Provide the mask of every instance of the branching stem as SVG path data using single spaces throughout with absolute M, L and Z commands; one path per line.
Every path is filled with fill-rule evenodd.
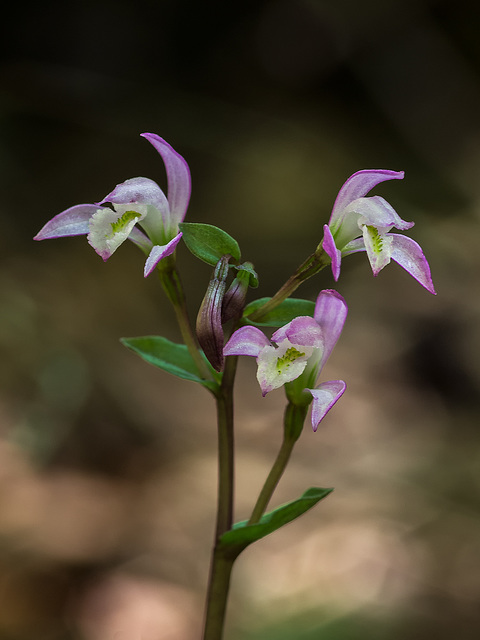
M 302 430 L 308 406 L 302 407 L 289 403 L 286 408 L 284 419 L 284 436 L 282 444 L 274 463 L 260 493 L 250 518 L 247 524 L 256 524 L 265 512 L 272 496 L 286 468 L 295 444 L 299 437 Z
M 331 260 L 323 249 L 320 244 L 314 253 L 309 256 L 297 269 L 295 272 L 276 293 L 272 298 L 248 316 L 248 319 L 255 322 L 261 320 L 264 316 L 275 308 L 286 299 L 305 281 L 323 269 L 330 264 Z

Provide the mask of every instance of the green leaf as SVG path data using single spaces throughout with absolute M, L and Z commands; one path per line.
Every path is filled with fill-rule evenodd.
M 178 226 L 183 233 L 183 239 L 187 247 L 191 253 L 208 264 L 215 266 L 221 257 L 228 254 L 236 261 L 239 261 L 241 256 L 239 245 L 229 234 L 217 227 L 212 225 L 200 223 L 182 223 Z
M 298 499 L 281 506 L 274 510 L 268 513 L 263 515 L 259 522 L 248 526 L 248 521 L 244 521 L 234 524 L 232 529 L 223 534 L 220 539 L 220 546 L 224 548 L 225 552 L 231 551 L 232 555 L 237 555 L 249 545 L 264 537 L 291 522 L 310 509 L 333 491 L 333 488 L 310 488 Z
M 243 316 L 243 320 L 250 324 L 257 326 L 282 327 L 283 326 L 298 316 L 314 316 L 315 303 L 311 301 L 301 299 L 289 298 L 280 303 L 276 308 L 269 312 L 259 321 L 252 321 L 247 317 L 271 299 L 267 297 L 253 301 L 246 306 Z
M 172 342 L 166 338 L 158 336 L 143 336 L 145 337 L 125 338 L 121 339 L 122 344 L 136 353 L 143 359 L 149 363 L 171 374 L 183 379 L 197 382 L 212 391 L 216 391 L 218 387 L 217 383 L 210 380 L 206 380 L 201 377 L 193 359 L 185 345 Z M 208 368 L 212 371 L 212 375 L 219 379 L 218 375 L 213 369 L 205 358 Z

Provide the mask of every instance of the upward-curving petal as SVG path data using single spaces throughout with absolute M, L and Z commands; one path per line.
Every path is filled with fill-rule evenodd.
M 315 319 L 309 316 L 299 316 L 273 334 L 271 339 L 278 344 L 286 337 L 292 344 L 317 348 L 323 348 L 323 333 Z
M 140 135 L 147 139 L 161 155 L 164 162 L 167 175 L 168 189 L 168 200 L 170 207 L 170 214 L 173 223 L 178 225 L 184 219 L 189 203 L 191 191 L 191 180 L 190 171 L 187 163 L 184 158 L 173 149 L 166 141 L 156 134 L 150 133 L 144 133 Z
M 108 202 L 114 204 L 120 204 L 139 203 L 153 206 L 161 212 L 163 217 L 169 214 L 169 206 L 165 195 L 162 190 L 156 182 L 148 178 L 142 177 L 135 177 L 127 180 L 117 185 L 114 190 L 105 197 L 99 204 L 103 204 Z
M 376 170 L 362 170 L 357 172 L 350 176 L 341 188 L 338 194 L 333 207 L 329 225 L 333 226 L 343 209 L 354 200 L 363 197 L 378 184 L 384 181 L 395 179 L 403 179 L 404 175 L 404 171 Z
M 317 298 L 314 313 L 314 318 L 322 330 L 324 338 L 324 348 L 318 372 L 320 372 L 330 355 L 341 334 L 346 319 L 348 308 L 345 300 L 336 290 L 322 290 Z
M 415 241 L 408 237 L 397 234 L 388 234 L 392 238 L 391 253 L 391 258 L 395 261 L 402 267 L 424 287 L 431 293 L 436 295 L 431 276 L 430 268 L 421 248 Z
M 365 243 L 363 236 L 350 242 L 343 248 L 342 252 L 342 256 L 345 256 L 362 251 L 366 251 Z
M 69 208 L 49 220 L 34 238 L 34 240 L 41 240 L 69 236 L 85 235 L 89 233 L 89 220 L 100 207 L 95 204 L 80 204 Z

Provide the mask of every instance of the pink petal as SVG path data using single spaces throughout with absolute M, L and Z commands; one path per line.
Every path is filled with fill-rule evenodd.
M 134 227 L 127 238 L 135 244 L 147 254 L 149 254 L 153 246 L 151 241 L 138 227 Z
M 341 260 L 341 251 L 336 247 L 334 239 L 330 229 L 328 225 L 324 225 L 324 231 L 323 248 L 327 254 L 331 259 L 331 264 L 333 276 L 335 281 L 339 281 L 338 280 L 340 274 Z
M 342 256 L 346 256 L 357 252 L 366 251 L 365 243 L 363 236 L 350 242 L 343 248 L 342 252 Z
M 150 133 L 140 134 L 149 141 L 160 154 L 164 162 L 167 175 L 168 189 L 168 199 L 172 221 L 177 224 L 183 221 L 188 207 L 191 191 L 191 182 L 190 171 L 187 163 L 182 156 L 175 151 L 166 141 L 156 134 Z
M 319 424 L 328 412 L 345 392 L 346 386 L 345 382 L 340 380 L 336 381 L 324 382 L 315 389 L 305 389 L 310 392 L 313 398 L 312 406 L 311 419 L 314 433 L 317 429 Z
M 348 204 L 357 199 L 363 197 L 372 189 L 381 182 L 393 179 L 403 179 L 404 175 L 403 171 L 399 172 L 386 170 L 361 170 L 350 176 L 341 188 L 338 194 L 333 207 L 329 225 L 333 224 L 338 216 Z
M 142 177 L 128 179 L 124 182 L 117 185 L 114 190 L 103 199 L 99 204 L 102 204 L 107 202 L 115 204 L 139 203 L 153 206 L 162 212 L 162 216 L 169 213 L 169 207 L 166 196 L 156 182 L 148 178 Z
M 144 269 L 144 277 L 147 277 L 154 270 L 158 263 L 161 259 L 170 255 L 173 253 L 183 234 L 181 232 L 166 245 L 154 245 L 146 261 Z
M 72 207 L 60 213 L 47 222 L 44 226 L 34 238 L 34 240 L 38 240 L 51 239 L 60 237 L 84 235 L 89 233 L 89 221 L 91 217 L 100 207 L 95 204 L 80 204 Z
M 414 222 L 409 222 L 402 220 L 395 210 L 385 199 L 380 196 L 370 196 L 372 197 L 359 198 L 348 205 L 341 216 L 347 216 L 351 213 L 355 213 L 364 218 L 367 224 L 380 228 L 390 228 L 394 227 L 400 230 L 407 230 L 414 226 Z
M 424 287 L 431 293 L 436 295 L 431 276 L 430 268 L 421 248 L 415 241 L 408 237 L 396 234 L 389 234 L 393 239 L 392 245 L 391 258 L 395 261 L 402 267 Z
M 339 338 L 342 331 L 347 316 L 348 308 L 345 300 L 339 293 L 333 290 L 322 290 L 317 298 L 314 314 L 314 318 L 323 332 L 324 348 L 321 361 L 318 372 L 320 372 L 326 362 Z
M 256 327 L 245 326 L 234 332 L 227 343 L 224 348 L 224 355 L 245 355 L 257 357 L 264 347 L 270 345 L 270 341 L 266 337 L 261 330 Z
M 287 327 L 285 334 L 287 338 L 292 344 L 301 346 L 319 348 L 323 347 L 323 333 L 315 319 L 308 316 L 299 316 L 290 322 Z M 273 341 L 278 342 L 277 331 L 272 337 Z

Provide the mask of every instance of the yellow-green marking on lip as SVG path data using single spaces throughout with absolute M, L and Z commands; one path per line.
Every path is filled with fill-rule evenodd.
M 136 220 L 142 216 L 134 211 L 126 211 L 115 221 L 111 223 L 111 237 L 122 230 L 129 223 L 134 220 Z
M 289 347 L 285 352 L 285 354 L 281 357 L 277 358 L 277 362 L 276 367 L 278 372 L 281 373 L 285 369 L 287 369 L 290 365 L 292 363 L 299 358 L 305 356 L 305 353 L 298 350 L 294 347 Z

